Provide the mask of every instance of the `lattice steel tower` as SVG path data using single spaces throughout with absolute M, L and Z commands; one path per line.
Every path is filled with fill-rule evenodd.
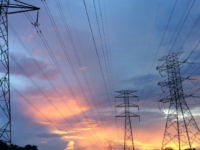
M 129 102 L 129 98 L 134 97 L 138 97 L 138 96 L 131 94 L 138 91 L 128 90 L 123 90 L 121 91 L 115 91 L 121 94 L 120 95 L 115 97 L 116 98 L 124 98 L 124 103 L 121 104 L 116 106 L 117 107 L 124 107 L 125 109 L 125 111 L 121 114 L 115 117 L 125 117 L 125 125 L 124 142 L 124 150 L 135 150 L 134 145 L 133 136 L 132 132 L 131 119 L 129 118 L 134 117 L 138 117 L 140 116 L 130 112 L 130 107 L 138 107 L 138 111 L 139 110 L 139 106 L 131 103 Z
M 39 8 L 33 6 L 16 0 L 15 1 L 16 4 L 12 4 L 11 5 L 10 0 L 0 0 L 0 66 L 1 70 L 0 77 L 0 140 L 7 143 L 11 143 L 11 115 L 10 96 L 10 84 L 9 65 L 9 53 L 8 34 L 8 14 L 12 14 L 17 13 L 28 11 L 39 10 Z M 8 12 L 8 8 L 17 8 L 21 10 L 16 11 Z
M 196 146 L 195 144 L 196 142 L 200 142 L 200 133 L 199 128 L 193 117 L 191 112 L 185 100 L 185 98 L 189 97 L 190 96 L 184 94 L 182 84 L 182 82 L 188 78 L 185 78 L 181 77 L 180 69 L 180 65 L 184 64 L 182 63 L 178 60 L 180 55 L 181 55 L 181 52 L 177 53 L 173 53 L 169 55 L 163 57 L 158 61 L 165 61 L 165 63 L 157 68 L 158 69 L 160 73 L 164 71 L 166 71 L 168 75 L 167 79 L 163 81 L 158 83 L 158 85 L 162 87 L 166 87 L 169 91 L 170 95 L 165 98 L 161 99 L 159 102 L 165 103 L 169 103 L 169 107 L 167 119 L 164 134 L 161 150 L 165 149 L 167 146 L 172 147 L 175 149 L 179 149 L 179 150 L 188 148 L 192 149 Z
M 115 149 L 112 145 L 114 142 L 112 140 L 108 140 L 107 139 L 106 144 L 109 144 L 107 145 L 109 146 L 104 149 L 110 150 L 114 150 Z

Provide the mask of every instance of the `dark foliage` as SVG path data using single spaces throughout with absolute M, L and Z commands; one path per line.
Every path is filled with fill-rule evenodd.
M 38 150 L 37 146 L 33 145 L 34 146 L 28 145 L 24 146 L 26 147 L 21 147 L 14 144 L 8 145 L 5 143 L 1 141 L 0 142 L 0 150 Z

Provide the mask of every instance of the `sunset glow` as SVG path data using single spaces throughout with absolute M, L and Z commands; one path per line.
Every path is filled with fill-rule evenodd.
M 23 147 L 28 144 L 37 146 L 39 150 L 104 150 L 109 146 L 118 150 L 124 149 L 125 137 L 127 141 L 126 145 L 132 145 L 131 137 L 133 139 L 135 150 L 158 150 L 166 148 L 178 149 L 178 136 L 182 138 L 180 143 L 186 143 L 190 140 L 191 147 L 200 150 L 200 135 L 199 131 L 200 121 L 199 99 L 200 61 L 200 41 L 200 9 L 199 11 L 200 1 L 154 0 L 59 0 L 50 1 L 46 0 L 39 1 L 29 0 L 30 5 L 37 6 L 41 10 L 12 14 L 8 14 L 9 72 L 11 115 L 12 143 Z M 4 59 L 8 59 L 1 56 L 0 73 L 0 94 L 5 95 L 3 87 L 3 80 L 7 69 L 3 64 Z M 8 106 L 0 110 L 0 129 L 7 118 L 5 111 Z M 118 92 L 122 90 L 129 90 L 133 92 L 126 95 Z M 0 36 L 1 53 L 3 53 L 3 40 Z M 189 148 L 188 144 L 181 144 L 182 149 Z M 172 55 L 181 54 L 176 60 Z M 10 0 L 11 4 L 20 2 Z M 0 100 L 0 107 L 3 98 L 7 100 L 4 96 Z M 124 119 L 128 114 L 131 119 Z M 174 64 L 172 68 L 169 63 Z M 9 88 L 6 84 L 5 89 Z M 38 22 L 36 22 L 38 13 Z M 130 125 L 132 130 L 129 130 Z

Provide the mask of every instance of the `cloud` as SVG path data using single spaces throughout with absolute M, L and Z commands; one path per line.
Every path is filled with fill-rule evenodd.
M 65 136 L 63 134 L 59 134 L 49 133 L 44 133 L 36 135 L 41 138 L 55 138 Z
M 21 39 L 25 39 L 28 43 L 33 41 L 33 39 L 34 35 L 30 34 L 31 35 L 26 35 L 22 37 L 21 38 Z
M 70 141 L 68 144 L 66 149 L 64 150 L 70 150 L 74 149 L 74 141 Z
M 89 69 L 88 68 L 90 67 L 83 67 L 78 69 L 82 71 L 83 70 Z
M 32 51 L 32 55 L 34 55 L 42 52 L 40 49 L 36 48 L 36 49 Z
M 62 150 L 67 149 L 65 148 L 69 146 L 67 146 L 69 143 L 69 141 L 66 141 L 59 138 L 50 138 L 45 142 L 47 143 L 41 143 L 37 146 L 39 146 L 39 149 L 44 150 Z
M 20 55 L 15 53 L 13 54 L 12 54 L 23 69 L 27 72 L 30 77 L 34 77 L 41 80 L 47 80 L 45 76 L 44 76 L 39 68 L 38 69 L 35 63 L 34 64 L 34 59 L 26 56 L 24 55 Z M 42 70 L 46 75 L 49 80 L 53 80 L 56 79 L 57 75 L 59 74 L 57 70 L 53 68 L 51 68 L 48 64 L 43 61 L 36 59 L 35 59 Z M 23 72 L 15 63 L 11 58 L 10 65 L 10 71 L 11 75 L 26 76 Z M 1 64 L 0 69 L 0 73 L 4 73 L 5 71 L 5 70 Z

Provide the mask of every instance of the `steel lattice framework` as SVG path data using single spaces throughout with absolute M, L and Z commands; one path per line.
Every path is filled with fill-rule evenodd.
M 165 63 L 157 68 L 158 69 L 160 73 L 164 71 L 166 71 L 168 75 L 167 79 L 157 84 L 160 86 L 168 89 L 170 94 L 165 98 L 161 99 L 159 102 L 165 103 L 169 103 L 169 108 L 167 118 L 162 145 L 161 150 L 165 149 L 167 146 L 172 147 L 179 150 L 187 148 L 191 149 L 195 147 L 195 143 L 200 141 L 200 133 L 199 128 L 185 100 L 185 98 L 190 97 L 191 95 L 189 96 L 184 94 L 183 89 L 182 82 L 188 78 L 185 78 L 181 77 L 180 69 L 180 65 L 183 64 L 178 60 L 181 54 L 181 52 L 177 53 L 173 53 L 165 56 L 158 60 L 161 61 L 165 61 Z
M 11 114 L 10 95 L 10 85 L 9 66 L 9 54 L 8 35 L 8 14 L 20 13 L 21 12 L 39 10 L 39 8 L 33 6 L 16 0 L 16 4 L 10 4 L 10 0 L 0 0 L 0 67 L 1 71 L 0 76 L 0 140 L 7 143 L 11 143 Z M 17 8 L 22 10 L 18 11 L 8 12 L 8 8 Z
M 110 150 L 114 150 L 115 149 L 112 145 L 114 142 L 111 140 L 107 140 L 106 144 L 108 144 L 108 147 L 104 148 Z
M 138 96 L 131 94 L 138 91 L 130 90 L 123 90 L 121 91 L 115 91 L 121 94 L 120 95 L 115 97 L 116 98 L 124 98 L 124 103 L 121 104 L 116 106 L 117 107 L 124 107 L 125 109 L 125 111 L 121 114 L 115 117 L 125 117 L 125 125 L 124 142 L 124 150 L 135 150 L 134 145 L 133 136 L 132 132 L 131 119 L 129 118 L 134 117 L 138 117 L 140 116 L 130 112 L 130 107 L 138 107 L 139 110 L 139 106 L 131 103 L 129 102 L 129 98 L 134 97 L 138 97 Z
M 0 89 L 1 87 L 0 95 L 0 103 L 1 111 L 4 111 L 2 112 L 0 112 L 1 116 L 4 113 L 6 118 L 4 122 L 2 127 L 0 129 L 0 138 L 1 140 L 6 142 L 11 143 L 11 117 L 10 98 L 10 88 L 9 65 L 9 56 L 8 37 L 8 20 L 7 16 L 8 8 L 6 8 L 1 10 L 0 27 L 0 58 L 1 64 L 3 67 L 4 68 L 3 71 L 0 81 Z M 1 6 L 4 5 L 9 5 L 9 0 L 1 0 Z

